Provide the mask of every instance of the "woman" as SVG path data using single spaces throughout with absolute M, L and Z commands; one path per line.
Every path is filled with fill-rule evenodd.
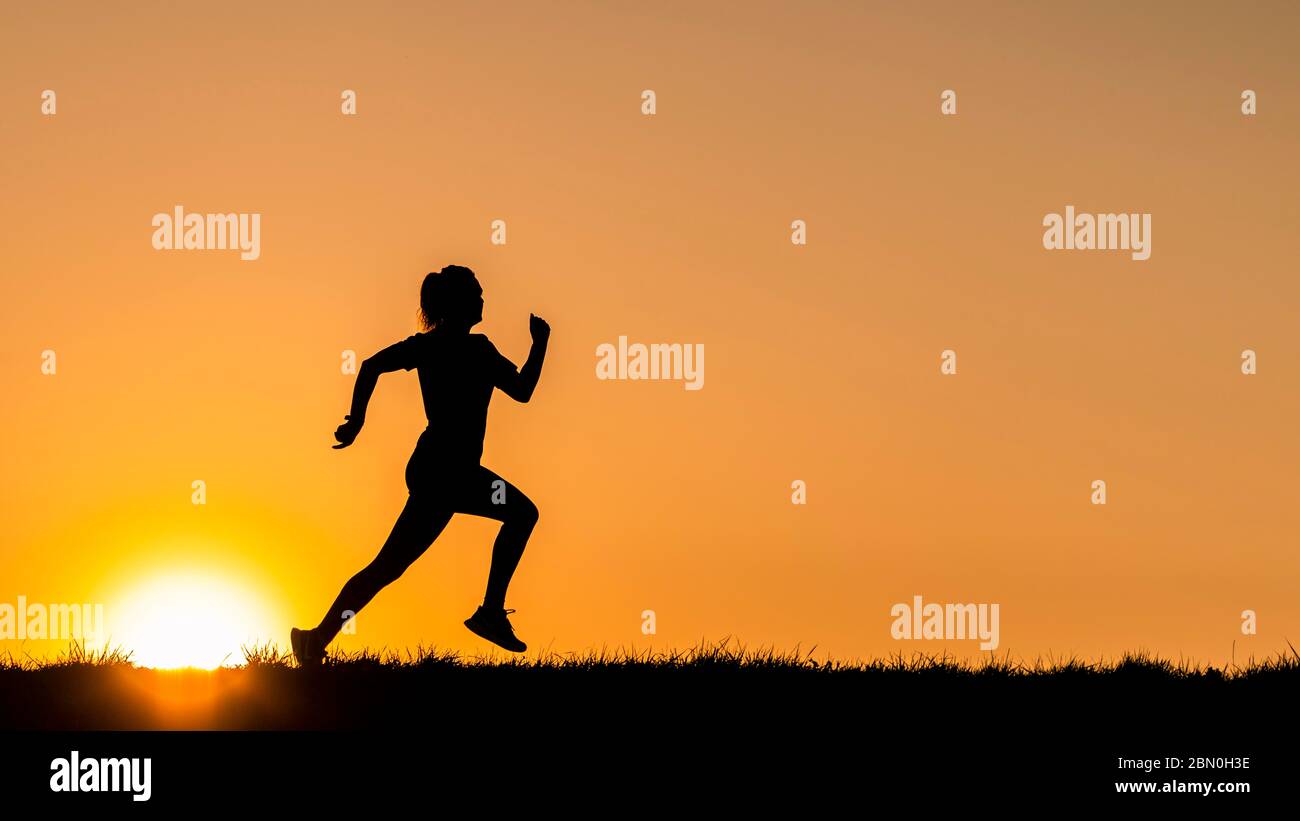
M 379 376 L 392 371 L 417 369 L 428 426 L 421 435 L 404 473 L 410 496 L 391 533 L 376 558 L 346 583 L 316 628 L 290 631 L 293 652 L 301 666 L 319 664 L 330 641 L 382 588 L 393 581 L 429 547 L 457 511 L 502 521 L 495 543 L 484 602 L 464 624 L 476 634 L 510 651 L 523 652 L 527 646 L 515 636 L 504 606 L 507 587 L 538 518 L 537 508 L 522 492 L 480 464 L 488 406 L 494 387 L 519 402 L 528 402 L 538 382 L 550 332 L 547 322 L 530 314 L 531 350 L 521 371 L 499 353 L 486 336 L 468 332 L 482 320 L 482 289 L 470 268 L 452 265 L 426 276 L 420 292 L 420 316 L 425 330 L 388 347 L 363 362 L 356 380 L 350 413 L 335 433 L 336 449 L 351 446 L 364 423 L 366 408 Z

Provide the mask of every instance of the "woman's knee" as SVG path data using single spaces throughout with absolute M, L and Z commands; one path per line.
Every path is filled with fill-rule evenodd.
M 527 496 L 518 492 L 509 504 L 508 513 L 513 520 L 530 528 L 536 524 L 539 518 L 539 509 Z

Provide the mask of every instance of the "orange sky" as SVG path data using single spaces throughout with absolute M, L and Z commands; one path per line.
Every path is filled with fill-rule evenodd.
M 1097 3 L 1066 12 L 1023 3 L 977 12 L 955 2 L 922 12 L 836 3 L 631 7 L 625 4 L 295 4 L 285 9 L 236 1 L 218 10 L 166 3 L 12 7 L 1 32 L 0 369 L 5 379 L 0 602 L 105 602 L 110 626 L 139 585 L 177 573 L 211 577 L 242 591 L 264 637 L 286 644 L 289 624 L 314 625 L 345 579 L 373 557 L 406 499 L 402 472 L 424 422 L 415 373 L 383 376 L 356 447 L 330 449 L 353 387 L 339 367 L 341 350 L 367 355 L 413 332 L 420 277 L 451 262 L 475 268 L 486 292 L 484 332 L 519 365 L 528 353 L 528 312 L 548 318 L 555 332 L 533 403 L 493 398 L 484 461 L 534 498 L 542 517 L 507 599 L 517 631 L 534 649 L 684 645 L 725 636 L 853 658 L 919 650 L 977 654 L 974 642 L 893 641 L 889 607 L 920 593 L 927 601 L 1000 603 L 1000 652 L 1094 656 L 1141 648 L 1214 662 L 1276 652 L 1300 636 L 1295 471 L 1300 452 L 1300 289 L 1294 269 L 1300 82 L 1293 45 L 1300 12 L 1282 2 L 1211 12 L 1176 4 Z M 460 624 L 482 599 L 494 523 L 459 516 L 421 561 L 363 612 L 339 646 L 486 648 Z M 1152 213 L 1153 256 L 1043 250 L 1041 219 L 1072 204 L 1081 211 Z M 179 204 L 191 211 L 261 213 L 261 258 L 249 262 L 230 251 L 154 251 L 150 218 Z M 705 344 L 706 387 L 595 379 L 595 348 L 618 339 Z M 940 116 L 939 93 L 957 91 L 958 116 Z M 1258 351 L 1259 374 L 1240 374 L 1241 349 Z M 358 116 L 340 114 L 341 90 L 357 90 Z M 1258 611 L 1259 635 L 1241 635 L 1240 612 Z M 958 352 L 958 375 L 939 375 L 943 349 Z M 1108 481 L 1108 505 L 1090 505 L 1092 480 Z M 489 243 L 491 220 L 507 220 L 508 244 Z M 1259 93 L 1259 115 L 1239 113 L 1245 88 Z M 793 219 L 808 221 L 808 245 L 790 244 Z M 792 480 L 808 482 L 808 505 L 790 504 Z M 640 114 L 641 90 L 657 92 L 658 114 Z M 657 612 L 654 640 L 640 634 L 642 610 Z M 57 91 L 57 115 L 39 113 L 45 88 Z M 57 352 L 58 375 L 40 373 L 43 350 Z M 193 480 L 207 482 L 208 504 L 190 504 Z

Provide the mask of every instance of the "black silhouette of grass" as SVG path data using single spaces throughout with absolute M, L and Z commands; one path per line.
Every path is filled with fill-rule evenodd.
M 813 651 L 781 651 L 774 648 L 749 649 L 726 638 L 715 643 L 704 642 L 692 648 L 655 651 L 604 647 L 579 653 L 544 652 L 522 656 L 466 656 L 456 652 L 423 647 L 402 651 L 368 649 L 330 652 L 322 668 L 326 670 L 353 669 L 492 669 L 586 671 L 614 668 L 631 671 L 731 671 L 799 673 L 820 676 L 873 676 L 890 675 L 1001 678 L 1140 676 L 1178 680 L 1228 681 L 1254 679 L 1272 675 L 1300 675 L 1300 653 L 1280 654 L 1260 660 L 1248 659 L 1243 664 L 1218 667 L 1189 660 L 1171 661 L 1143 651 L 1124 654 L 1113 660 L 1051 659 L 1037 658 L 1032 661 L 991 654 L 976 662 L 945 654 L 912 653 L 865 661 L 814 658 Z M 284 668 L 296 666 L 289 652 L 272 643 L 243 647 L 247 667 Z
M 992 653 L 975 662 L 941 654 L 916 653 L 871 660 L 816 659 L 812 651 L 753 648 L 725 639 L 682 650 L 595 649 L 576 653 L 534 652 L 521 656 L 471 656 L 435 648 L 332 652 L 320 668 L 300 670 L 285 649 L 270 643 L 244 648 L 245 663 L 212 671 L 167 671 L 138 667 L 123 647 L 89 653 L 77 644 L 53 661 L 0 656 L 0 729 L 345 729 L 440 724 L 503 710 L 521 715 L 587 715 L 639 705 L 704 719 L 734 710 L 770 710 L 775 705 L 797 705 L 803 715 L 831 721 L 890 721 L 909 710 L 924 711 L 977 701 L 986 712 L 1122 711 L 1137 705 L 1151 712 L 1186 710 L 1191 714 L 1285 706 L 1300 683 L 1300 655 L 1297 651 L 1220 667 L 1135 651 L 1110 660 L 1036 658 L 1030 661 Z
M 1292 645 L 1291 652 L 1219 667 L 1190 660 L 1172 661 L 1144 651 L 1128 652 L 1112 660 L 1057 659 L 1038 657 L 1031 661 L 992 653 L 974 661 L 945 654 L 903 653 L 872 660 L 815 659 L 815 647 L 804 653 L 797 648 L 785 651 L 769 647 L 752 650 L 728 637 L 716 642 L 703 641 L 692 648 L 661 650 L 605 647 L 579 652 L 544 651 L 522 655 L 471 655 L 421 645 L 412 650 L 370 649 L 330 652 L 320 670 L 485 670 L 490 669 L 584 671 L 618 668 L 623 670 L 686 671 L 720 670 L 809 673 L 823 675 L 924 675 L 975 678 L 1022 678 L 1080 676 L 1141 675 L 1176 680 L 1234 681 L 1281 675 L 1300 675 L 1300 654 Z M 114 645 L 93 652 L 75 641 L 56 658 L 15 657 L 11 652 L 0 657 L 0 672 L 34 671 L 90 667 L 137 667 L 128 649 Z M 297 668 L 290 652 L 273 642 L 242 646 L 245 662 L 224 668 L 257 670 Z

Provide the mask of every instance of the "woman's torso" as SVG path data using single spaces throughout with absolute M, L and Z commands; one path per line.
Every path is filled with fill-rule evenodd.
M 418 358 L 417 371 L 428 426 L 417 441 L 416 455 L 430 458 L 420 461 L 432 468 L 473 466 L 478 464 L 482 454 L 488 408 L 494 386 L 485 358 L 486 337 L 476 334 L 464 334 L 444 337 L 431 332 L 425 335 Z

